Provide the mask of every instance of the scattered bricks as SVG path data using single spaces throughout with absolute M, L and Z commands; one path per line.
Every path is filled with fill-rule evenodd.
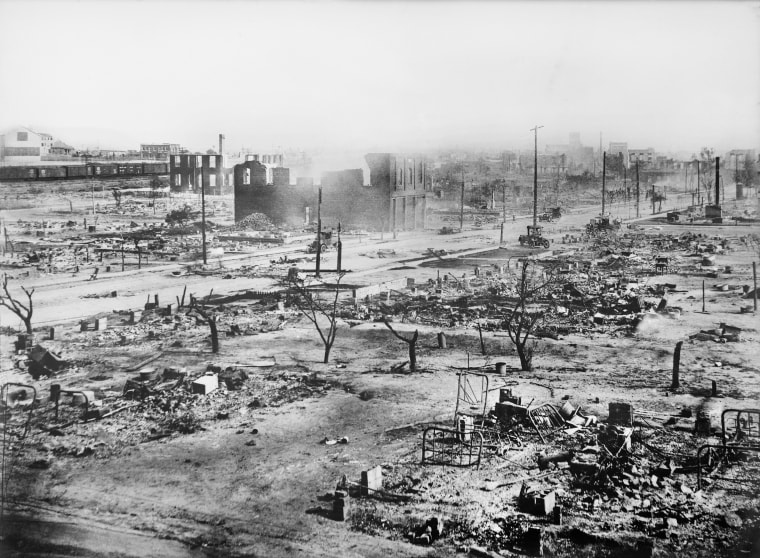
M 101 317 L 103 318 L 98 318 L 95 322 L 95 330 L 98 331 L 102 331 L 107 329 L 107 318 L 105 317 Z
M 379 465 L 366 471 L 362 471 L 361 476 L 361 496 L 368 496 L 375 492 L 382 490 L 382 469 Z
M 542 529 L 535 527 L 530 527 L 524 535 L 523 540 L 524 550 L 535 555 L 542 556 L 544 555 L 544 533 Z
M 336 490 L 334 494 L 333 507 L 333 516 L 335 520 L 342 521 L 347 521 L 350 517 L 350 500 L 347 491 L 340 490 Z
M 215 374 L 207 374 L 192 382 L 192 393 L 204 395 L 211 393 L 218 388 L 218 376 Z
M 608 423 L 614 425 L 629 426 L 633 426 L 633 410 L 632 405 L 625 403 L 609 403 L 609 414 Z

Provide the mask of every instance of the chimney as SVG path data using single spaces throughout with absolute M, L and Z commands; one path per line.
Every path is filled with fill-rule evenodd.
M 720 188 L 720 157 L 716 157 L 716 166 L 715 189 L 715 205 L 718 206 L 720 205 L 720 200 L 719 196 Z

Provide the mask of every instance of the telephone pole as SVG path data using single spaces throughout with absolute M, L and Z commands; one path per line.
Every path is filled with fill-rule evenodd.
M 607 151 L 603 152 L 603 156 L 602 163 L 603 161 L 602 170 L 602 209 L 601 214 L 603 217 L 605 212 L 606 190 L 606 152 Z
M 533 226 L 535 227 L 537 224 L 537 178 L 538 174 L 537 153 L 537 130 L 544 127 L 536 125 L 531 131 L 534 131 L 534 177 L 533 200 Z
M 321 214 L 322 192 L 322 186 L 320 185 L 318 193 L 318 213 L 317 234 L 316 257 L 315 277 L 320 279 L 321 251 L 322 240 L 321 233 Z
M 202 221 L 202 246 L 203 264 L 206 265 L 207 263 L 207 256 L 206 233 L 205 210 L 205 190 L 203 176 L 202 171 L 199 175 L 201 186 L 201 199 Z
M 464 168 L 464 164 L 461 169 L 462 177 L 461 185 L 460 208 L 460 233 L 463 232 L 463 221 L 464 203 L 465 187 Z
M 639 169 L 639 162 L 637 159 L 636 166 L 636 217 L 639 218 L 640 216 L 639 212 L 640 192 Z

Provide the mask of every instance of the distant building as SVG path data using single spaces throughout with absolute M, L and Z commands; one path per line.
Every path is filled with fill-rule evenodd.
M 643 149 L 632 149 L 628 151 L 630 164 L 634 166 L 636 162 L 639 162 L 640 166 L 649 166 L 654 164 L 656 160 L 656 154 L 654 148 L 650 148 Z
M 163 143 L 158 144 L 140 144 L 140 155 L 142 159 L 146 159 L 167 160 L 172 155 L 180 154 L 181 149 L 179 144 Z
M 607 154 L 617 156 L 622 153 L 623 157 L 623 165 L 628 168 L 630 162 L 627 142 L 610 142 L 609 147 Z
M 370 184 L 365 186 L 363 169 L 349 169 L 322 173 L 320 187 L 316 187 L 310 178 L 298 177 L 296 185 L 278 186 L 264 183 L 263 177 L 266 165 L 258 161 L 249 161 L 234 167 L 235 194 L 235 217 L 237 221 L 254 212 L 265 213 L 276 223 L 299 225 L 315 222 L 320 190 L 322 191 L 321 215 L 323 227 L 336 227 L 339 221 L 344 227 L 384 229 L 406 229 L 423 228 L 425 221 L 425 202 L 428 179 L 424 159 L 388 154 L 370 154 L 365 156 L 370 168 Z M 253 183 L 253 177 L 258 177 L 257 184 Z
M 579 172 L 585 170 L 592 170 L 594 163 L 594 156 L 593 147 L 585 147 L 581 144 L 580 133 L 569 133 L 569 144 L 565 144 L 547 145 L 545 150 L 547 155 L 552 156 L 565 156 L 561 159 L 547 159 L 542 163 L 539 157 L 539 173 L 556 173 L 558 168 L 561 173 L 568 172 Z M 533 166 L 532 161 L 528 165 L 531 169 Z
M 49 151 L 50 155 L 70 157 L 74 154 L 76 150 L 71 146 L 64 143 L 58 140 L 54 140 L 52 144 Z
M 35 131 L 25 127 L 18 127 L 8 131 L 0 137 L 0 161 L 7 164 L 21 164 L 38 163 L 49 154 L 54 142 L 52 135 Z
M 384 194 L 383 205 L 387 204 L 390 230 L 412 230 L 420 228 L 424 228 L 426 215 L 426 195 L 428 188 L 429 178 L 427 174 L 426 162 L 424 158 L 400 154 L 380 153 L 372 153 L 364 156 L 370 169 L 370 186 Z
M 170 157 L 170 187 L 173 192 L 183 192 L 200 193 L 203 187 L 205 194 L 216 195 L 221 194 L 224 186 L 226 186 L 227 174 L 223 166 L 223 155 L 175 154 Z

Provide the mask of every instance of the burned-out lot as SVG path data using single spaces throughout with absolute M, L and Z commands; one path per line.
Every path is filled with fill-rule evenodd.
M 35 301 L 31 336 L 10 312 L 3 312 L 3 556 L 159 556 L 500 556 L 753 556 L 758 554 L 760 377 L 753 263 L 759 258 L 756 220 L 668 222 L 664 214 L 589 233 L 584 226 L 599 208 L 581 207 L 544 228 L 551 247 L 522 248 L 517 241 L 529 219 L 506 223 L 504 243 L 492 223 L 442 236 L 437 229 L 396 235 L 352 230 L 343 237 L 341 274 L 334 249 L 323 255 L 321 278 L 314 278 L 314 257 L 304 247 L 310 231 L 292 231 L 288 239 L 232 240 L 247 227 L 232 227 L 224 199 L 218 199 L 214 244 L 226 252 L 203 266 L 182 256 L 198 249 L 198 231 L 148 237 L 164 216 L 135 208 L 100 213 L 96 230 L 85 234 L 81 216 L 44 219 L 31 208 L 18 210 L 14 233 L 50 241 L 49 245 L 3 257 L 9 293 L 19 302 Z M 122 270 L 122 247 L 92 236 L 103 231 L 137 238 Z M 52 233 L 40 221 L 62 221 Z M 248 229 L 267 227 L 252 217 Z M 214 353 L 211 338 L 216 329 L 219 348 Z

